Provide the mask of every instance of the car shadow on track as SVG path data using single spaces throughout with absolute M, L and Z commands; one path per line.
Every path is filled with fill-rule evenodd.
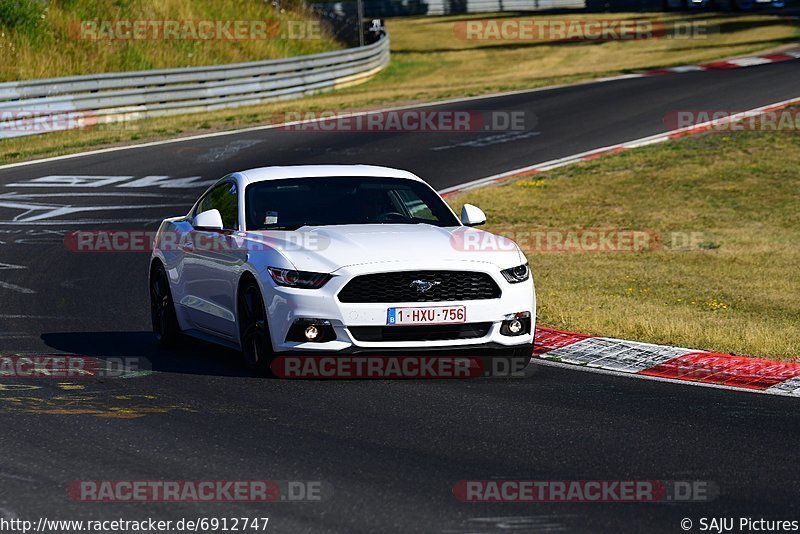
M 150 331 L 120 331 L 118 332 L 74 332 L 42 333 L 41 338 L 50 347 L 61 352 L 105 360 L 112 359 L 129 359 L 130 363 L 140 369 L 161 372 L 224 376 L 252 376 L 241 363 L 241 354 L 236 351 L 190 338 L 185 338 L 179 349 L 166 349 L 159 347 Z
M 93 358 L 107 361 L 105 368 L 168 373 L 230 377 L 259 377 L 244 367 L 240 352 L 189 337 L 184 337 L 178 349 L 166 349 L 158 346 L 151 331 L 113 331 L 109 332 L 62 332 L 41 334 L 41 338 L 47 346 L 65 355 Z M 530 378 L 536 370 L 536 366 L 530 365 L 522 372 L 509 376 L 505 374 L 486 376 L 480 375 L 464 376 L 463 378 L 477 379 L 484 378 L 513 380 Z M 350 376 L 337 378 L 357 381 L 375 379 L 408 379 L 401 377 L 381 377 L 369 378 Z M 487 370 L 493 363 L 481 360 L 482 369 Z M 327 380 L 332 377 L 303 377 L 312 380 Z M 274 375 L 263 375 L 263 379 L 279 379 Z M 408 357 L 404 352 L 395 356 Z M 392 354 L 387 352 L 379 355 L 384 356 Z M 478 356 L 469 352 L 468 356 Z

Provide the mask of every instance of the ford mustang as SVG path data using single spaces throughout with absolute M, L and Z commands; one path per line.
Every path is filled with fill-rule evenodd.
M 366 165 L 316 165 L 259 168 L 225 175 L 201 195 L 188 214 L 162 221 L 154 242 L 149 277 L 152 326 L 159 344 L 171 345 L 185 334 L 240 350 L 249 369 L 268 374 L 271 361 L 278 355 L 376 353 L 459 354 L 530 361 L 535 323 L 535 293 L 527 260 L 514 241 L 473 228 L 487 221 L 482 210 L 466 203 L 459 219 L 444 200 L 422 179 L 406 171 Z

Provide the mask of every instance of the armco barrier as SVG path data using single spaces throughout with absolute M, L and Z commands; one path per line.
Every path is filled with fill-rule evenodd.
M 0 83 L 0 138 L 16 137 L 79 127 L 87 124 L 120 122 L 154 116 L 207 111 L 299 97 L 364 81 L 384 68 L 389 62 L 389 35 L 367 46 L 285 59 L 210 66 L 89 75 Z
M 450 0 L 427 0 L 427 15 L 438 15 L 464 13 L 510 12 L 517 11 L 543 11 L 557 9 L 582 9 L 586 7 L 586 0 L 466 0 L 454 2 Z

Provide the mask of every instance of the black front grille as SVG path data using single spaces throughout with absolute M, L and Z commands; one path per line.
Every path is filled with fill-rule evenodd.
M 448 340 L 467 339 L 484 337 L 489 332 L 492 323 L 473 323 L 449 325 L 384 326 L 351 326 L 349 329 L 354 338 L 359 341 L 369 342 L 392 341 L 425 341 Z
M 501 291 L 491 276 L 485 273 L 461 271 L 406 271 L 363 275 L 353 278 L 338 294 L 339 301 L 347 303 L 384 303 L 456 301 L 494 299 L 500 297 Z M 424 286 L 426 282 L 431 284 L 427 291 L 421 291 L 415 286 L 420 285 Z M 423 284 L 414 284 L 421 280 Z

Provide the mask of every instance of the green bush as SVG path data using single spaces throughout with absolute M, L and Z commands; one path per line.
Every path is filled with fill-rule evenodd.
M 36 30 L 44 17 L 46 10 L 46 4 L 44 0 L 0 0 L 0 26 L 12 30 L 29 33 Z

